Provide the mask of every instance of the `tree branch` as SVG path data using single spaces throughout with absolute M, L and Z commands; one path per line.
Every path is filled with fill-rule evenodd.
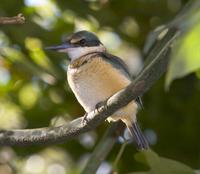
M 21 14 L 16 15 L 18 16 L 10 17 L 0 17 L 0 25 L 13 24 L 24 24 L 25 22 L 25 16 L 24 18 L 23 14 L 19 13 Z
M 189 1 L 177 16 L 169 23 L 161 29 L 158 32 L 157 30 L 151 33 L 144 47 L 144 53 L 146 53 L 147 57 L 145 60 L 145 64 L 146 66 L 152 62 L 155 57 L 157 50 L 159 54 L 159 52 L 160 46 L 159 48 L 160 41 L 159 43 L 160 34 L 161 36 L 163 31 L 164 33 L 166 29 L 176 27 L 180 29 L 182 31 L 183 29 L 184 31 L 186 18 L 191 15 L 192 12 L 193 14 L 195 9 L 199 10 L 200 3 L 198 0 L 196 1 Z M 104 141 L 105 142 L 110 141 L 111 137 L 107 136 L 104 136 L 96 148 L 89 160 L 84 170 L 83 171 L 90 174 L 90 170 L 92 170 L 94 174 L 95 172 L 98 168 L 100 164 L 103 160 L 98 154 L 100 154 L 105 148 L 107 152 L 103 156 L 105 160 L 107 156 L 112 148 L 111 145 L 114 146 L 114 143 L 109 144 L 109 145 L 101 147 Z M 163 62 L 165 69 L 169 59 L 170 50 L 168 48 L 166 55 L 162 58 Z M 112 142 L 116 141 L 112 136 Z M 186 27 L 188 27 L 187 24 Z M 163 48 L 165 47 L 166 49 L 165 45 Z M 118 129 L 119 128 L 115 129 L 118 130 Z M 108 151 L 107 149 L 108 146 Z
M 75 137 L 82 133 L 86 132 L 95 128 L 102 123 L 105 119 L 111 115 L 119 109 L 125 106 L 130 102 L 137 97 L 141 95 L 148 90 L 157 79 L 165 72 L 167 66 L 168 59 L 165 59 L 165 55 L 171 44 L 177 35 L 177 29 L 171 28 L 167 34 L 163 37 L 156 46 L 156 49 L 152 50 L 149 56 L 154 58 L 141 72 L 138 76 L 129 86 L 122 90 L 118 92 L 108 99 L 107 103 L 107 107 L 102 106 L 97 110 L 100 112 L 93 111 L 87 115 L 88 120 L 87 124 L 83 124 L 82 121 L 83 117 L 81 117 L 63 125 L 58 127 L 52 127 L 32 129 L 18 130 L 0 130 L 0 145 L 25 145 L 42 144 L 57 143 L 65 141 Z
M 95 173 L 95 172 L 98 168 L 102 161 L 106 159 L 107 156 L 112 149 L 117 139 L 117 136 L 115 137 L 112 136 L 112 132 L 110 131 L 109 131 L 110 133 L 108 134 L 106 133 L 107 136 L 104 136 L 97 146 L 92 154 L 92 155 L 88 161 L 87 165 L 86 166 L 83 171 L 83 173 L 87 173 L 90 174 Z M 169 58 L 170 50 L 168 50 L 166 55 L 163 58 L 165 66 L 166 68 L 167 63 Z M 112 126 L 108 129 L 114 130 L 112 128 L 114 127 L 115 132 L 116 130 L 120 130 L 120 125 L 117 126 L 117 129 L 115 125 L 110 125 Z M 104 153 L 102 156 L 101 153 Z M 108 142 L 110 143 L 107 143 Z M 90 172 L 91 171 L 93 172 Z

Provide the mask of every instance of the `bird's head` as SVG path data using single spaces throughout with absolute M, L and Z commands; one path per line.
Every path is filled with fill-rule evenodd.
M 86 31 L 83 30 L 72 34 L 63 39 L 63 43 L 60 45 L 47 47 L 47 49 L 51 50 L 55 50 L 55 51 L 67 53 L 69 57 L 71 60 L 72 61 L 82 56 L 86 55 L 90 53 L 97 52 L 105 52 L 106 49 L 105 48 L 96 35 L 90 32 Z

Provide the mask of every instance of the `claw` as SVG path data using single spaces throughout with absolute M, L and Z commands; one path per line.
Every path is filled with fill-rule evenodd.
M 95 111 L 96 109 L 98 113 L 102 111 L 101 110 L 104 108 L 107 109 L 107 99 L 106 101 L 102 101 L 96 104 L 95 107 Z
M 82 120 L 82 124 L 87 124 L 88 122 L 88 118 L 87 120 L 88 113 L 84 113 L 86 114 L 84 115 Z

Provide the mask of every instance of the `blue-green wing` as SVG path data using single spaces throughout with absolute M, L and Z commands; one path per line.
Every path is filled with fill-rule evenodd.
M 113 66 L 119 70 L 126 76 L 131 80 L 132 78 L 127 66 L 122 59 L 116 56 L 106 53 L 101 53 L 101 57 L 111 64 Z M 142 102 L 141 97 L 137 97 L 136 100 L 135 100 L 140 108 L 143 108 L 143 106 Z

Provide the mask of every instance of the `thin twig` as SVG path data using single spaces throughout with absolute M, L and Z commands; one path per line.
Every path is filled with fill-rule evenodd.
M 115 170 L 117 169 L 117 165 L 124 151 L 126 146 L 128 143 L 128 141 L 125 141 L 121 146 L 121 147 L 117 155 L 117 157 L 116 157 L 112 167 L 114 171 Z
M 24 24 L 25 22 L 25 16 L 24 18 L 23 14 L 19 13 L 21 14 L 16 15 L 18 16 L 10 17 L 0 17 L 0 25 L 15 24 Z

